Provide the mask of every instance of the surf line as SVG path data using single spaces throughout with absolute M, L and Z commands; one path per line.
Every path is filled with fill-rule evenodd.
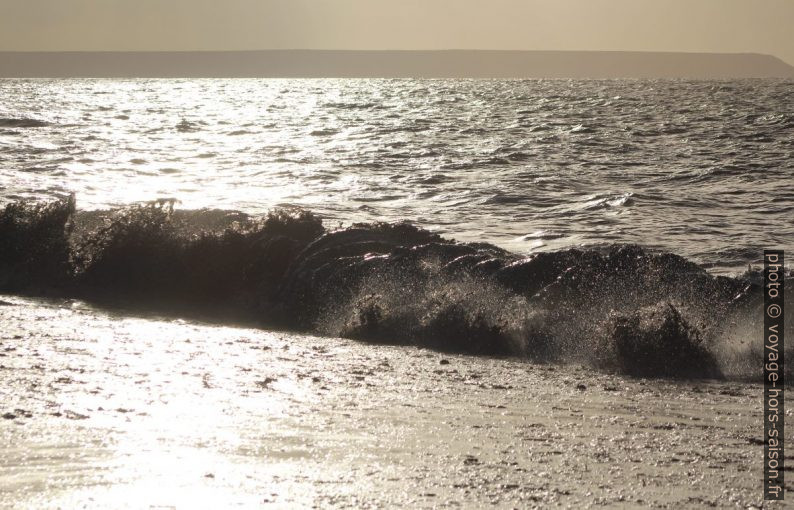
M 764 250 L 764 500 L 784 500 L 784 430 L 785 420 L 784 395 L 785 391 L 784 382 L 784 287 L 785 271 L 783 250 Z

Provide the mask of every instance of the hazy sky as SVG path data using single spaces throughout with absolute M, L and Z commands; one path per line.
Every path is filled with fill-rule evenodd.
M 0 50 L 190 50 L 296 48 L 331 49 L 543 49 L 638 50 L 770 53 L 794 65 L 794 0 L 0 0 Z

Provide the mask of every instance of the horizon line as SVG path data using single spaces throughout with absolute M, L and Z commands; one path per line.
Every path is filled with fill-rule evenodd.
M 0 53 L 241 53 L 264 52 L 398 52 L 406 53 L 413 52 L 439 53 L 444 52 L 503 52 L 526 53 L 534 52 L 559 53 L 626 53 L 669 54 L 698 55 L 752 55 L 774 57 L 794 69 L 794 64 L 775 54 L 756 51 L 734 51 L 730 52 L 697 50 L 681 50 L 593 49 L 506 49 L 484 48 L 446 48 L 424 49 L 399 49 L 377 48 L 358 49 L 354 48 L 302 48 L 294 47 L 290 48 L 227 49 L 109 49 L 60 49 L 30 50 L 0 49 Z
M 643 50 L 533 50 L 511 49 L 311 49 L 303 48 L 269 49 L 158 50 L 54 50 L 0 51 L 0 76 L 9 77 L 259 77 L 343 77 L 536 78 L 662 78 L 666 77 L 713 78 L 769 77 L 794 78 L 794 67 L 776 55 L 754 52 L 741 53 Z

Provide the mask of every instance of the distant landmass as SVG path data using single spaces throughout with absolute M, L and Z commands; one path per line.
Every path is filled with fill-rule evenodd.
M 701 53 L 563 51 L 502 51 L 480 50 L 406 51 L 271 50 L 257 51 L 180 52 L 0 52 L 0 77 L 243 77 L 379 77 L 390 78 L 413 77 L 440 78 L 777 78 L 794 78 L 794 68 L 774 56 L 759 54 L 723 54 Z

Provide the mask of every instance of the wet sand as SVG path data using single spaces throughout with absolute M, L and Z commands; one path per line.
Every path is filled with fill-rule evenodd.
M 762 503 L 762 388 L 757 384 L 714 381 L 680 382 L 636 379 L 600 373 L 584 367 L 529 364 L 519 360 L 448 355 L 415 348 L 366 345 L 346 340 L 228 327 L 99 310 L 80 303 L 0 296 L 0 395 L 0 508 L 67 508 L 388 507 L 654 507 L 659 508 L 760 507 Z

